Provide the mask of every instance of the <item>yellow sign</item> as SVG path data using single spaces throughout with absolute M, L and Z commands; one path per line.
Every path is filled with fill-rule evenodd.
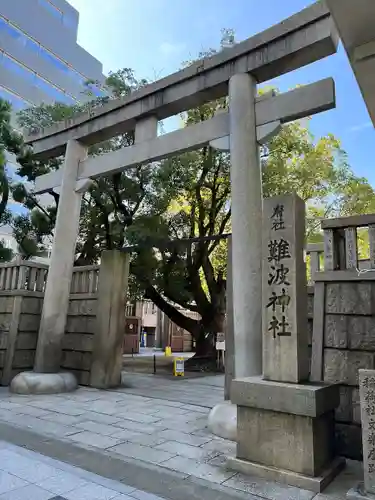
M 175 358 L 174 361 L 174 376 L 184 376 L 184 358 Z
M 170 346 L 166 346 L 165 349 L 165 356 L 171 356 L 172 353 L 171 348 Z

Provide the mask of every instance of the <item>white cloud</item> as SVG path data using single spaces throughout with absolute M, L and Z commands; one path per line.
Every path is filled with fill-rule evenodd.
M 371 121 L 369 121 L 367 122 L 353 126 L 349 128 L 349 132 L 357 132 L 373 127 L 373 125 Z
M 160 44 L 159 49 L 161 53 L 167 56 L 168 56 L 180 53 L 185 49 L 186 45 L 182 43 L 174 43 L 164 42 Z

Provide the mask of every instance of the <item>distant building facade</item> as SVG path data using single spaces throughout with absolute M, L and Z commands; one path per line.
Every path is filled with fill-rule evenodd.
M 45 103 L 61 102 L 67 104 L 73 104 L 88 98 L 83 94 L 85 82 L 90 79 L 103 83 L 105 78 L 102 72 L 102 64 L 79 45 L 77 41 L 79 14 L 66 0 L 0 0 L 0 97 L 10 101 L 14 110 L 18 111 L 24 108 Z M 102 91 L 94 87 L 93 90 L 96 95 L 102 95 Z
M 84 93 L 87 88 L 84 83 L 90 80 L 99 81 L 99 86 L 91 85 L 92 93 L 96 96 L 106 95 L 100 87 L 106 81 L 102 71 L 102 64 L 77 43 L 79 13 L 65 0 L 0 0 L 0 97 L 10 102 L 13 109 L 13 126 L 17 128 L 15 116 L 20 110 L 45 103 L 50 104 L 60 102 L 70 106 L 93 98 Z M 7 247 L 17 251 L 17 245 L 8 226 L 0 229 L 0 237 Z M 14 179 L 17 166 L 13 155 L 8 155 L 7 172 Z M 8 205 L 12 208 L 12 202 Z

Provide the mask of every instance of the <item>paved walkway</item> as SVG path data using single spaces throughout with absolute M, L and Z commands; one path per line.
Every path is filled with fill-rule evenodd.
M 161 498 L 136 489 L 119 482 L 108 479 L 34 452 L 0 441 L 0 500 L 136 500 L 162 500 Z
M 0 439 L 9 439 L 12 434 L 14 443 L 23 445 L 30 440 L 30 448 L 52 456 L 60 449 L 59 458 L 85 468 L 88 460 L 94 460 L 92 471 L 105 475 L 102 471 L 106 460 L 109 464 L 106 470 L 110 475 L 115 464 L 121 464 L 121 480 L 131 482 L 135 473 L 130 475 L 131 465 L 142 468 L 144 475 L 133 486 L 174 500 L 174 492 L 161 487 L 155 491 L 153 482 L 149 482 L 151 472 L 170 478 L 166 482 L 180 481 L 177 492 L 188 485 L 196 492 L 197 498 L 207 498 L 208 487 L 214 490 L 216 498 L 220 498 L 219 492 L 223 493 L 223 498 L 231 498 L 246 493 L 243 498 L 279 500 L 283 499 L 294 500 L 337 500 L 345 497 L 346 491 L 357 483 L 361 476 L 360 465 L 353 462 L 324 495 L 315 496 L 312 492 L 244 476 L 226 468 L 226 457 L 235 454 L 235 443 L 221 439 L 209 433 L 206 427 L 208 413 L 211 407 L 223 400 L 223 376 L 212 376 L 195 379 L 172 379 L 145 375 L 125 374 L 123 381 L 126 386 L 114 391 L 100 391 L 83 387 L 73 394 L 29 397 L 10 395 L 6 390 L 0 391 L 0 420 L 19 430 L 18 434 L 7 427 L 0 428 Z M 196 490 L 197 484 L 206 486 L 205 494 Z M 180 500 L 184 497 L 181 493 L 176 494 Z M 86 454 L 80 454 L 78 450 L 86 450 Z M 195 498 L 192 492 L 186 498 Z M 57 443 L 64 443 L 62 449 Z M 46 442 L 54 445 L 47 446 Z

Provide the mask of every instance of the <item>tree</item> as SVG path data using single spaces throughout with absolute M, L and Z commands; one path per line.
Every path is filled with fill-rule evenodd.
M 82 206 L 80 236 L 78 240 L 76 266 L 96 262 L 102 250 L 123 247 L 126 227 L 131 224 L 135 211 L 140 209 L 148 194 L 146 190 L 148 171 L 140 166 L 98 180 L 84 197 Z M 33 129 L 48 126 L 55 122 L 70 118 L 103 104 L 112 98 L 122 97 L 146 84 L 145 80 L 137 81 L 131 70 L 125 68 L 115 73 L 111 73 L 107 79 L 108 97 L 95 98 L 90 88 L 97 83 L 88 81 L 85 93 L 92 99 L 85 103 L 70 106 L 60 103 L 35 107 L 21 111 L 18 116 L 19 124 L 23 127 Z M 53 198 L 38 201 L 23 183 L 14 186 L 13 196 L 30 210 L 30 217 L 16 217 L 15 222 L 17 229 L 15 236 L 20 245 L 26 241 L 28 248 L 27 255 L 33 246 L 35 251 L 43 251 L 45 238 L 52 235 L 60 196 L 54 192 L 49 193 Z M 18 171 L 19 175 L 30 182 L 35 181 L 36 176 L 58 169 L 62 165 L 63 158 L 57 158 L 47 161 L 37 161 L 32 158 L 32 150 L 26 147 L 18 159 L 21 166 Z M 95 155 L 115 150 L 133 143 L 133 133 L 128 133 L 89 148 L 89 155 Z
M 213 351 L 214 334 L 224 329 L 226 277 L 226 240 L 200 241 L 191 245 L 173 242 L 177 239 L 196 237 L 200 238 L 230 232 L 230 160 L 228 154 L 218 152 L 208 147 L 151 165 L 143 165 L 99 180 L 85 197 L 82 209 L 80 235 L 76 264 L 85 264 L 97 261 L 102 250 L 120 248 L 124 245 L 138 245 L 138 251 L 133 254 L 131 265 L 133 289 L 152 301 L 178 325 L 191 332 L 197 342 L 197 352 L 204 355 Z M 320 237 L 316 217 L 368 211 L 374 202 L 373 189 L 365 179 L 356 177 L 351 170 L 338 140 L 331 135 L 315 140 L 309 130 L 308 119 L 284 126 L 280 134 L 269 142 L 262 152 L 263 185 L 265 197 L 295 191 L 307 202 L 309 215 L 316 221 L 309 221 L 309 238 L 316 241 Z M 21 112 L 20 123 L 33 127 L 44 126 L 64 117 L 71 116 L 83 109 L 58 105 L 51 107 L 44 106 Z M 33 241 L 40 245 L 46 235 L 52 233 L 59 195 L 53 194 L 54 206 L 45 208 L 35 205 L 28 220 Z M 126 69 L 110 75 L 107 82 L 117 96 L 126 95 L 146 83 L 137 81 L 131 71 Z M 227 107 L 227 99 L 221 99 L 182 114 L 183 125 L 187 126 L 211 118 L 218 109 Z M 22 165 L 19 173 L 32 181 L 36 175 L 58 167 L 62 159 L 45 163 L 35 162 L 27 152 L 20 160 Z M 127 134 L 101 144 L 90 150 L 90 154 L 113 150 L 133 142 L 132 134 Z M 223 31 L 222 51 L 233 42 L 233 32 Z M 180 311 L 180 307 L 199 313 L 200 319 L 189 318 Z M 83 105 L 87 107 L 102 105 L 103 97 Z M 30 200 L 30 194 L 24 189 L 23 196 L 24 201 Z
M 11 213 L 8 208 L 8 204 L 10 196 L 10 186 L 11 182 L 8 176 L 7 169 L 7 153 L 18 155 L 21 151 L 23 143 L 21 135 L 12 128 L 11 121 L 11 105 L 6 101 L 0 98 L 0 197 L 0 226 L 5 226 L 11 222 Z M 0 261 L 10 261 L 13 255 L 12 249 L 6 248 L 4 241 L 0 241 Z

